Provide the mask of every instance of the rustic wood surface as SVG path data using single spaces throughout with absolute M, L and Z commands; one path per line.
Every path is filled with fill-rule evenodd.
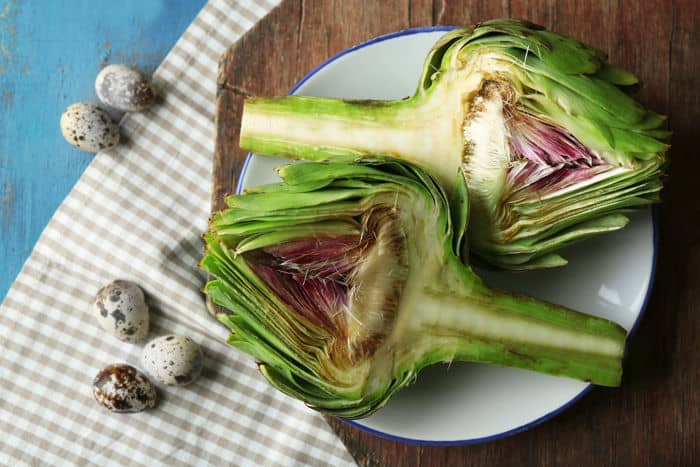
M 94 78 L 105 65 L 119 63 L 136 66 L 148 74 L 152 73 L 207 0 L 191 0 L 179 2 L 163 2 L 135 0 L 40 1 L 0 0 L 0 303 L 5 296 L 50 219 L 93 159 L 93 154 L 77 150 L 64 141 L 58 123 L 61 115 L 68 105 L 78 101 L 95 101 Z
M 528 431 L 501 440 L 480 445 L 453 447 L 422 447 L 380 439 L 333 419 L 329 421 L 361 466 L 456 466 L 561 465 L 700 466 L 700 353 L 697 339 L 700 334 L 700 241 L 700 198 L 696 189 L 700 164 L 694 139 L 700 137 L 697 128 L 700 117 L 700 93 L 697 89 L 700 69 L 700 3 L 695 0 L 590 0 L 557 2 L 553 0 L 462 0 L 310 1 L 286 0 L 223 56 L 220 64 L 213 208 L 221 208 L 223 195 L 233 191 L 245 155 L 237 146 L 242 99 L 248 94 L 271 95 L 284 94 L 300 78 L 336 52 L 378 35 L 405 28 L 435 24 L 467 25 L 490 18 L 508 16 L 526 18 L 594 45 L 609 53 L 611 61 L 634 71 L 644 82 L 637 97 L 650 107 L 669 116 L 669 125 L 674 132 L 670 172 L 659 217 L 661 242 L 653 295 L 640 326 L 630 343 L 623 385 L 619 390 L 595 389 L 566 412 Z

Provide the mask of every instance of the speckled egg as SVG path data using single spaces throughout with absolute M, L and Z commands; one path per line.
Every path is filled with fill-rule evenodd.
M 186 385 L 197 379 L 201 373 L 203 362 L 203 356 L 200 346 L 189 337 L 177 335 L 167 335 L 152 340 L 145 346 L 142 356 L 142 364 L 148 373 L 160 383 L 170 385 Z
M 138 412 L 155 407 L 157 399 L 157 393 L 155 388 L 143 373 L 129 364 L 114 364 L 106 367 L 97 374 L 93 382 L 93 393 L 96 400 L 100 405 L 114 412 L 126 413 L 131 412 Z
M 95 83 L 95 88 L 98 98 L 105 104 L 118 110 L 126 112 L 143 111 L 156 101 L 156 94 L 149 78 L 128 66 L 116 64 L 107 66 L 98 74 Z
M 143 291 L 134 283 L 123 280 L 115 280 L 100 289 L 96 295 L 93 309 L 98 322 L 102 328 L 121 340 L 132 343 L 137 342 L 145 338 L 149 331 L 149 310 L 144 297 Z
M 120 140 L 119 128 L 105 111 L 90 103 L 80 102 L 69 106 L 62 115 L 60 121 L 61 132 L 66 140 L 75 147 L 86 152 L 95 152 L 115 146 Z

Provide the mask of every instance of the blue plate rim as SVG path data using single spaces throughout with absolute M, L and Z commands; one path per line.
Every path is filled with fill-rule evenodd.
M 490 436 L 460 440 L 449 440 L 443 441 L 425 440 L 398 436 L 370 428 L 352 420 L 338 419 L 347 424 L 374 435 L 389 440 L 424 446 L 454 446 L 478 444 L 502 439 L 530 429 L 554 417 L 568 409 L 577 402 L 595 386 L 589 383 L 584 389 L 560 407 L 532 421 L 518 427 L 499 433 Z M 448 31 L 458 28 L 458 26 L 448 25 L 440 25 L 405 29 L 378 36 L 342 51 L 320 64 L 294 85 L 288 94 L 293 94 L 300 87 L 324 67 L 350 53 L 373 44 L 403 36 L 416 34 Z M 651 210 L 653 233 L 653 247 L 651 271 L 645 296 L 638 316 L 628 334 L 627 341 L 634 335 L 646 310 L 652 292 L 656 271 L 659 239 L 658 216 L 659 206 L 653 206 Z M 239 177 L 236 189 L 236 194 L 241 194 L 243 188 L 242 184 L 254 153 L 248 153 Z

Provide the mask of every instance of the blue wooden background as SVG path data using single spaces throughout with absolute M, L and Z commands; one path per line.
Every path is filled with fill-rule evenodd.
M 96 101 L 93 85 L 96 75 L 104 64 L 123 63 L 136 66 L 149 73 L 153 71 L 206 2 L 200 0 L 0 0 L 0 297 L 1 301 L 51 216 L 90 162 L 92 155 L 75 150 L 63 140 L 59 127 L 59 118 L 65 107 L 76 101 Z

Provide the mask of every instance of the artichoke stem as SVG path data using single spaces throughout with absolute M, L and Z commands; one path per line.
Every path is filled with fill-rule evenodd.
M 622 362 L 627 332 L 618 325 L 608 320 L 587 315 L 529 297 L 483 288 L 466 296 L 447 295 L 443 292 L 425 292 L 416 302 L 416 346 L 410 351 L 424 354 L 419 367 L 439 362 L 470 361 L 520 368 L 587 381 L 604 386 L 619 386 L 622 373 Z M 419 309 L 440 310 L 439 314 L 421 315 Z
M 240 146 L 259 154 L 280 156 L 296 159 L 323 161 L 343 159 L 354 160 L 364 157 L 382 155 L 417 161 L 445 152 L 439 145 L 444 145 L 446 138 L 439 138 L 440 134 L 450 130 L 440 123 L 440 118 L 416 97 L 395 101 L 367 100 L 343 100 L 303 96 L 286 96 L 269 98 L 250 98 L 245 103 L 241 125 Z M 450 181 L 455 173 L 449 172 Z
M 275 98 L 254 98 L 246 101 L 241 126 L 241 146 L 258 153 L 313 160 L 328 160 L 330 155 L 355 158 L 371 154 L 399 154 L 408 139 L 412 137 L 411 119 L 399 124 L 402 102 L 380 101 L 351 101 L 301 96 L 286 96 Z

